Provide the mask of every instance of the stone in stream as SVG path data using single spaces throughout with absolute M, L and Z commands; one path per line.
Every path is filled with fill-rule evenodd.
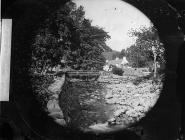
M 54 94 L 53 93 L 52 98 L 57 99 L 58 99 L 59 95 L 58 94 Z
M 105 132 L 108 131 L 106 132 L 111 131 L 114 130 L 110 127 L 109 127 L 108 123 L 99 123 L 97 124 L 96 124 L 89 126 L 89 129 L 91 129 L 98 132 Z
M 57 112 L 52 112 L 48 115 L 51 116 L 53 118 L 59 119 L 63 119 L 64 118 L 63 113 L 64 112 L 61 111 Z
M 131 117 L 138 117 L 139 115 L 139 114 L 136 110 L 132 109 L 130 111 L 129 109 L 126 113 L 126 115 L 130 116 Z
M 94 99 L 89 99 L 82 102 L 87 105 L 95 103 L 97 101 Z
M 121 108 L 123 109 L 116 110 L 114 113 L 114 116 L 117 117 L 124 113 L 127 113 L 125 112 L 129 109 L 125 108 Z
M 51 93 L 58 94 L 61 92 L 61 89 L 65 81 L 65 75 L 62 76 L 62 77 L 58 79 L 52 84 L 48 87 L 48 89 Z
M 61 125 L 63 126 L 67 124 L 66 123 L 64 119 L 55 119 L 55 123 L 56 122 Z
M 106 96 L 104 97 L 107 99 L 113 98 L 113 96 L 112 92 L 108 92 Z
M 108 99 L 107 98 L 106 103 L 111 104 L 116 104 L 118 101 L 118 99 L 114 98 L 110 98 L 112 99 Z
M 126 101 L 122 99 L 117 102 L 117 103 L 121 105 L 123 105 L 127 102 Z
M 49 100 L 47 104 L 47 108 L 49 112 L 57 112 L 61 110 L 59 106 L 58 101 L 54 99 L 50 100 Z
M 116 123 L 116 119 L 114 118 L 112 118 L 108 120 L 108 125 L 115 125 Z
M 117 81 L 117 80 L 112 83 L 116 84 L 120 84 L 120 81 Z

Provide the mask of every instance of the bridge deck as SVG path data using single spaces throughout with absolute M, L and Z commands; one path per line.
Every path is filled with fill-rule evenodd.
M 74 79 L 73 78 L 79 79 L 88 80 L 92 79 L 97 80 L 97 79 L 100 75 L 100 72 L 99 71 L 91 70 L 72 70 L 68 71 L 60 71 L 55 74 L 57 76 L 62 76 L 64 73 L 66 76 L 66 78 Z

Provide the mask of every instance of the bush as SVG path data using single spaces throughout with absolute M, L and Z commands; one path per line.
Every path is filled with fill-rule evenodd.
M 146 79 L 143 77 L 139 77 L 133 80 L 133 84 L 137 86 L 138 85 Z
M 122 76 L 124 72 L 121 68 L 113 67 L 112 69 L 112 73 L 117 75 Z
M 52 83 L 54 82 L 54 76 L 52 75 L 31 75 L 32 87 L 32 88 L 34 95 L 35 93 L 36 99 L 43 105 L 41 106 L 45 108 L 48 101 L 51 93 L 47 90 L 48 86 Z

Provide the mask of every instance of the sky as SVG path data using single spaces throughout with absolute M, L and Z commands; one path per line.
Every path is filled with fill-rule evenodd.
M 78 6 L 82 5 L 84 8 L 85 14 L 85 18 L 92 20 L 92 25 L 94 26 L 98 26 L 104 29 L 111 37 L 111 39 L 107 40 L 106 43 L 108 46 L 114 50 L 119 51 L 126 48 L 135 43 L 135 39 L 134 38 L 129 36 L 128 34 L 131 29 L 138 29 L 143 26 L 148 27 L 151 25 L 151 21 L 140 11 L 131 5 L 127 3 L 120 0 L 73 0 L 77 5 Z

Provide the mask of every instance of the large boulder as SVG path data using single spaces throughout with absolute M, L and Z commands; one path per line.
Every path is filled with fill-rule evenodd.
M 49 112 L 54 112 L 61 111 L 61 109 L 60 108 L 57 100 L 53 99 L 54 100 L 49 100 L 47 104 L 47 108 Z

